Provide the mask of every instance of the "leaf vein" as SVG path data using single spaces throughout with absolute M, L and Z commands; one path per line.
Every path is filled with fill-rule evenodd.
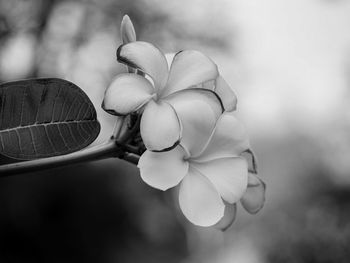
M 23 93 L 22 101 L 21 103 L 20 118 L 20 125 L 22 125 L 23 121 L 23 112 L 24 114 L 23 109 L 26 96 L 26 93 L 27 87 L 25 87 Z
M 0 130 L 0 134 L 4 132 L 10 131 L 18 129 L 22 129 L 34 127 L 40 126 L 44 126 L 44 127 L 52 125 L 57 125 L 68 124 L 66 125 L 77 123 L 90 123 L 97 122 L 94 120 L 80 120 L 76 121 L 71 121 L 57 122 L 41 123 L 37 123 L 29 125 L 16 127 L 7 129 Z
M 71 150 L 73 148 L 69 147 L 69 146 L 64 138 L 64 137 L 61 131 L 60 126 L 58 126 L 58 130 L 61 137 L 65 145 L 68 150 Z
M 35 155 L 37 155 L 37 151 L 34 137 L 32 129 L 31 128 L 33 127 L 29 127 L 30 134 L 32 142 L 32 144 Z
M 19 130 L 15 130 L 15 133 L 18 139 L 18 143 L 20 152 L 23 153 L 23 151 L 21 143 L 21 137 L 18 131 Z
M 53 151 L 56 153 L 57 151 L 49 135 L 47 130 L 47 126 L 44 126 L 45 133 L 50 144 Z
M 77 145 L 81 145 L 80 144 L 74 135 L 71 129 L 71 127 L 72 126 L 68 125 L 68 128 L 73 139 Z

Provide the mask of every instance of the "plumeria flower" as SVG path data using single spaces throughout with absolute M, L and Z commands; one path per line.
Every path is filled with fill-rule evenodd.
M 142 112 L 140 130 L 143 141 L 147 149 L 154 151 L 169 150 L 177 146 L 182 137 L 183 122 L 189 122 L 186 113 L 180 117 L 176 108 L 182 110 L 180 104 L 185 103 L 188 111 L 192 111 L 197 102 L 201 105 L 206 103 L 212 105 L 220 103 L 224 110 L 231 111 L 236 108 L 236 96 L 228 85 L 219 74 L 217 67 L 213 61 L 199 51 L 186 50 L 176 54 L 169 69 L 165 56 L 158 48 L 147 42 L 136 41 L 122 45 L 117 50 L 118 61 L 125 64 L 146 74 L 150 78 L 128 73 L 117 75 L 105 93 L 103 108 L 108 112 L 115 115 L 126 115 L 138 111 Z M 203 120 L 220 116 L 213 109 L 209 114 L 205 111 L 197 111 Z M 176 98 L 181 96 L 182 102 Z
M 240 200 L 244 195 L 247 189 L 248 181 L 248 167 L 247 160 L 240 155 L 249 148 L 249 143 L 247 135 L 243 126 L 234 116 L 231 112 L 224 112 L 219 118 L 217 122 L 212 122 L 212 128 L 210 135 L 199 133 L 195 137 L 190 125 L 184 125 L 183 130 L 183 139 L 179 145 L 171 151 L 159 153 L 147 150 L 141 157 L 138 165 L 142 179 L 151 186 L 161 190 L 166 190 L 179 184 L 180 182 L 179 195 L 179 202 L 181 210 L 188 220 L 197 225 L 202 226 L 211 226 L 219 222 L 224 215 L 225 207 L 225 203 L 230 204 L 234 204 Z M 191 116 L 195 126 L 202 121 L 194 112 Z M 246 207 L 251 207 L 254 202 L 244 201 Z
M 138 165 L 143 180 L 150 185 L 161 190 L 166 190 L 179 184 L 179 199 L 180 207 L 186 217 L 196 225 L 205 226 L 215 225 L 224 230 L 234 221 L 237 209 L 236 203 L 240 200 L 244 208 L 250 213 L 257 213 L 265 202 L 265 184 L 254 174 L 249 172 L 247 161 L 241 154 L 249 150 L 249 142 L 244 128 L 232 113 L 236 108 L 237 99 L 234 93 L 219 73 L 217 67 L 210 59 L 200 52 L 191 50 L 183 51 L 171 56 L 165 56 L 160 50 L 150 43 L 137 41 L 135 31 L 129 17 L 124 16 L 121 26 L 123 44 L 117 50 L 118 61 L 127 65 L 130 74 L 119 74 L 106 91 L 103 106 L 106 111 L 121 116 L 136 112 L 142 115 L 140 129 L 143 141 L 148 150 L 141 157 Z

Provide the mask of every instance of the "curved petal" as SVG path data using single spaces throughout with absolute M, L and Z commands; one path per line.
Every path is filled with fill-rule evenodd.
M 232 157 L 228 158 L 224 158 L 216 159 L 211 161 L 200 163 L 194 162 L 196 161 L 191 161 L 191 166 L 198 170 L 202 174 L 208 178 L 213 184 L 223 199 L 227 202 L 231 204 L 239 201 L 245 192 L 247 188 L 248 174 L 248 167 L 247 163 L 245 159 L 241 157 Z
M 144 78 L 138 75 L 134 74 L 129 74 L 121 74 L 116 77 L 105 91 L 104 100 L 102 104 L 102 108 L 109 113 L 116 115 L 126 115 L 137 110 L 155 96 L 154 89 L 151 83 Z
M 136 68 L 149 75 L 153 80 L 155 84 L 156 90 L 158 91 L 165 86 L 168 78 L 168 67 L 166 59 L 163 53 L 156 47 L 148 42 L 136 41 L 120 46 L 117 51 L 117 57 L 118 61 L 125 64 L 130 67 Z
M 187 161 L 184 160 L 184 150 L 179 146 L 172 150 L 167 152 L 160 153 L 147 151 L 141 155 L 138 165 L 139 170 L 140 169 L 141 178 L 149 185 L 153 187 L 164 191 L 168 189 L 177 185 L 184 177 L 187 174 L 189 165 Z
M 224 79 L 220 76 L 216 79 L 216 83 L 214 91 L 217 93 L 221 100 L 226 111 L 232 111 L 236 110 L 237 102 L 237 97 L 233 90 L 231 88 Z
M 166 53 L 165 56 L 167 61 L 168 67 L 169 71 L 170 69 L 170 67 L 174 58 L 176 54 L 177 53 Z
M 251 148 L 249 148 L 240 154 L 240 156 L 245 157 L 248 163 L 248 168 L 249 172 L 254 173 L 252 174 L 257 174 L 258 172 L 257 158 L 255 154 Z
M 188 89 L 173 94 L 165 98 L 164 101 L 166 101 L 173 106 L 180 120 L 182 127 L 182 134 L 181 145 L 192 155 L 198 154 L 202 150 L 209 138 L 215 125 L 223 110 L 220 102 L 216 95 L 211 91 L 199 89 Z
M 204 162 L 210 160 L 224 157 L 228 157 L 237 156 L 249 148 L 249 142 L 247 134 L 245 129 L 241 122 L 238 121 L 233 114 L 234 113 L 224 112 L 221 116 L 216 125 L 215 129 L 212 133 L 211 136 L 203 150 L 200 154 L 194 157 L 198 161 Z
M 223 217 L 224 213 L 225 206 L 220 196 L 214 187 L 207 178 L 194 169 L 190 167 L 189 171 L 181 183 L 180 187 L 179 196 L 179 201 L 180 207 L 183 213 L 187 219 L 196 225 L 203 226 L 210 226 L 215 224 Z
M 249 173 L 248 187 L 246 192 L 243 196 L 241 200 L 241 203 L 243 207 L 244 207 L 246 211 L 252 214 L 255 214 L 260 211 L 263 206 L 265 202 L 265 194 L 266 186 L 264 182 L 259 178 L 253 174 Z
M 211 80 L 216 79 L 219 73 L 216 64 L 209 58 L 202 53 L 198 51 L 192 50 L 186 50 L 180 52 L 176 54 L 174 58 L 171 66 L 168 80 L 167 85 L 162 92 L 162 98 L 174 92 L 189 88 L 198 84 Z
M 225 209 L 224 215 L 222 219 L 215 225 L 215 229 L 216 228 L 222 231 L 225 231 L 232 225 L 236 218 L 237 210 L 237 205 L 235 204 L 226 204 Z
M 140 126 L 140 130 L 143 141 L 147 149 L 153 151 L 164 151 L 169 150 L 173 148 L 178 144 L 181 137 L 181 125 L 177 115 L 172 106 L 165 102 L 161 102 L 157 103 L 152 100 L 147 104 L 144 110 L 141 120 Z

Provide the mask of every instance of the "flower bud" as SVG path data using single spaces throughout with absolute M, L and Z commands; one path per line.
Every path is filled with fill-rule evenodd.
M 125 44 L 136 41 L 136 35 L 134 27 L 132 22 L 129 16 L 128 15 L 124 15 L 124 16 L 121 23 L 121 33 L 123 44 Z

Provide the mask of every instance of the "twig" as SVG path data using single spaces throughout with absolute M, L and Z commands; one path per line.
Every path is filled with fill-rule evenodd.
M 115 157 L 120 158 L 132 163 L 135 163 L 135 158 L 128 158 L 129 154 L 124 152 L 113 139 L 103 143 L 103 144 L 88 148 L 80 151 L 65 155 L 27 161 L 4 165 L 0 166 L 0 177 L 3 177 L 11 175 L 49 169 L 83 162 Z
M 118 139 L 120 135 L 122 129 L 125 121 L 125 117 L 124 116 L 120 116 L 120 118 L 118 115 L 113 132 L 112 139 L 115 138 L 113 139 Z
M 123 158 L 124 160 L 134 164 L 137 165 L 139 161 L 140 156 L 137 155 L 132 153 L 127 153 Z

